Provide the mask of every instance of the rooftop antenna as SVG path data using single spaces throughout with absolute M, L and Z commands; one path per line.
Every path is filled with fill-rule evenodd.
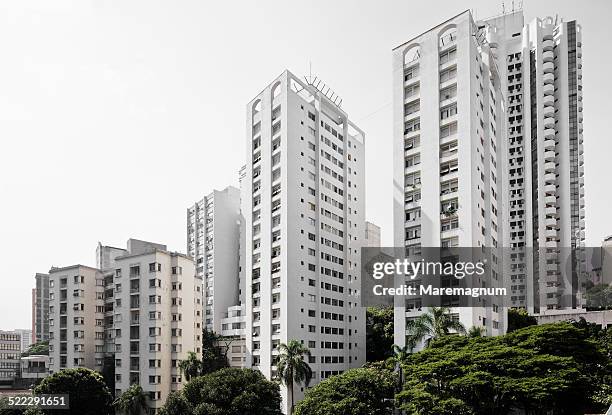
M 515 5 L 514 0 L 512 0 L 512 12 L 516 11 L 515 10 Z
M 503 1 L 502 4 L 502 14 L 505 14 L 505 7 Z

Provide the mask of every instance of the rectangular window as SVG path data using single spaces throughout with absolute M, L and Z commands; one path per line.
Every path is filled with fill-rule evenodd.
M 453 116 L 457 114 L 457 107 L 456 103 L 453 104 L 448 106 L 441 109 L 440 112 L 440 119 L 443 120 Z
M 441 72 L 440 73 L 440 83 L 443 83 L 450 80 L 455 78 L 456 77 L 456 73 L 457 71 L 455 66 L 452 67 Z
M 442 65 L 455 59 L 456 57 L 456 48 L 454 47 L 440 54 L 439 64 Z

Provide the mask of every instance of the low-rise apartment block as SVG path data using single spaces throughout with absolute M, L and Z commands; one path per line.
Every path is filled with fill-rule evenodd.
M 115 392 L 117 396 L 133 384 L 140 384 L 149 397 L 149 405 L 153 410 L 161 407 L 170 392 L 180 389 L 184 381 L 177 364 L 191 351 L 201 356 L 202 316 L 202 280 L 197 276 L 193 260 L 186 255 L 167 251 L 165 245 L 130 239 L 125 249 L 97 244 L 96 261 L 100 269 L 79 265 L 51 269 L 49 273 L 50 297 L 50 350 L 49 365 L 51 373 L 64 368 L 85 367 L 101 371 L 106 364 L 115 365 Z
M 0 331 L 0 388 L 11 388 L 20 373 L 21 338 L 20 334 L 14 331 Z

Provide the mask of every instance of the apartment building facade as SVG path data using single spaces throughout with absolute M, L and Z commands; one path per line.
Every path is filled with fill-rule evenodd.
M 366 221 L 365 226 L 365 234 L 364 247 L 381 247 L 381 228 L 377 225 L 371 222 Z
M 239 245 L 240 211 L 240 191 L 231 185 L 221 191 L 215 190 L 187 209 L 187 252 L 195 261 L 197 274 L 202 280 L 204 284 L 203 294 L 204 306 L 204 323 L 207 329 L 217 332 L 221 332 L 221 322 L 229 307 L 237 305 L 239 301 L 239 261 L 238 257 Z
M 33 289 L 32 326 L 32 338 L 34 342 L 46 341 L 49 340 L 49 275 L 44 273 L 36 273 L 35 278 L 35 288 Z
M 499 46 L 499 65 L 506 95 L 509 172 L 507 178 L 510 197 L 510 222 L 509 247 L 513 249 L 510 273 L 512 294 L 511 306 L 527 308 L 532 313 L 543 314 L 582 307 L 581 282 L 587 271 L 585 253 L 585 223 L 582 80 L 582 28 L 574 21 L 563 22 L 559 17 L 537 18 L 523 25 L 523 12 L 519 11 L 483 21 L 482 25 L 491 28 L 493 42 Z
M 17 333 L 20 335 L 21 341 L 21 352 L 25 352 L 32 344 L 32 330 L 30 329 L 16 329 L 13 331 Z
M 20 333 L 13 331 L 4 331 L 0 330 L 0 388 L 10 388 L 14 383 L 15 379 L 20 375 L 21 337 Z
M 143 252 L 133 252 L 116 258 L 114 262 L 113 291 L 113 334 L 116 396 L 125 391 L 133 384 L 140 384 L 149 396 L 149 406 L 153 409 L 160 408 L 170 392 L 179 390 L 185 381 L 178 367 L 178 363 L 186 358 L 189 351 L 201 354 L 202 307 L 201 300 L 202 280 L 197 277 L 193 261 L 186 255 L 156 249 Z
M 471 247 L 475 248 L 502 247 L 504 239 L 503 214 L 505 207 L 503 173 L 505 158 L 503 100 L 500 77 L 491 45 L 482 40 L 488 34 L 480 32 L 470 13 L 466 11 L 448 20 L 393 50 L 394 174 L 394 238 L 396 247 L 404 247 L 406 256 L 419 255 L 423 247 Z M 474 326 L 483 327 L 490 336 L 504 333 L 505 315 L 500 298 L 497 304 L 452 309 L 453 315 L 468 328 Z M 405 345 L 407 322 L 422 312 L 421 299 L 395 298 L 395 343 Z M 503 263 L 500 258 L 491 258 L 492 275 L 500 279 Z
M 201 355 L 202 317 L 202 280 L 197 276 L 193 260 L 186 255 L 168 251 L 164 245 L 133 239 L 129 239 L 126 249 L 97 244 L 96 262 L 100 269 L 78 265 L 61 268 L 52 268 L 49 274 L 50 288 L 50 351 L 49 368 L 51 373 L 64 368 L 85 367 L 100 371 L 106 365 L 113 365 L 115 372 L 115 395 L 118 396 L 133 384 L 140 384 L 149 397 L 149 408 L 159 409 L 170 392 L 180 389 L 184 381 L 177 364 L 191 351 Z
M 105 334 L 104 319 L 105 314 L 104 305 L 104 280 L 102 274 L 98 269 L 82 265 L 75 265 L 60 268 L 54 267 L 49 272 L 49 328 L 49 364 L 50 374 L 62 369 L 82 366 L 97 370 L 102 370 L 104 355 Z
M 360 250 L 365 232 L 364 135 L 349 119 L 332 95 L 320 91 L 321 83 L 311 78 L 304 82 L 286 70 L 248 104 L 246 117 L 247 164 L 241 185 L 245 235 L 245 267 L 246 366 L 259 369 L 268 378 L 275 377 L 278 345 L 296 339 L 310 349 L 312 357 L 309 363 L 314 373 L 313 383 L 365 363 L 365 310 L 359 307 L 359 284 Z M 299 400 L 304 392 L 296 386 L 294 399 Z M 287 394 L 283 387 L 284 406 L 288 409 Z
M 395 222 L 395 244 L 407 248 L 424 246 L 503 247 L 500 271 L 509 293 L 504 305 L 527 308 L 532 313 L 548 313 L 582 307 L 581 283 L 587 272 L 585 253 L 584 188 L 581 27 L 575 22 L 549 17 L 526 23 L 521 9 L 476 22 L 467 10 L 394 50 Z M 486 333 L 499 335 L 503 326 L 503 315 L 486 313 L 466 318 L 459 313 L 459 318 L 467 326 L 483 321 L 491 323 Z M 404 313 L 396 315 L 396 342 L 403 336 Z M 439 153 L 435 140 L 420 139 L 439 135 Z M 459 137 L 455 151 L 452 137 Z M 441 214 L 438 221 L 438 194 Z

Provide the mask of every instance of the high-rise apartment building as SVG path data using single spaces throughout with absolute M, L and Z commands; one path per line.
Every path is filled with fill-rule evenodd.
M 82 366 L 97 370 L 102 370 L 104 354 L 105 333 L 104 320 L 105 316 L 104 301 L 104 280 L 100 270 L 82 265 L 74 265 L 69 267 L 53 268 L 49 271 L 49 285 L 50 291 L 49 304 L 49 325 L 50 329 L 49 360 L 50 374 L 62 369 Z
M 297 339 L 310 349 L 312 357 L 309 363 L 315 375 L 313 383 L 353 367 L 361 366 L 365 361 L 365 310 L 359 306 L 360 250 L 365 232 L 364 135 L 349 119 L 347 114 L 335 103 L 341 103 L 319 80 L 310 78 L 303 82 L 286 70 L 247 105 L 247 161 L 245 177 L 242 181 L 242 211 L 245 223 L 245 262 L 246 366 L 258 368 L 268 378 L 275 377 L 279 344 Z M 299 400 L 304 393 L 296 386 L 294 399 Z M 292 404 L 284 399 L 285 408 Z
M 240 213 L 240 192 L 236 187 L 229 186 L 221 191 L 215 190 L 187 210 L 187 252 L 195 261 L 197 274 L 202 280 L 204 284 L 203 296 L 204 304 L 204 323 L 207 329 L 217 332 L 221 332 L 221 322 L 229 307 L 237 305 L 239 300 L 239 261 L 238 257 L 239 243 Z
M 494 46 L 506 98 L 508 169 L 507 179 L 510 198 L 509 209 L 509 247 L 513 250 L 510 265 L 511 306 L 526 308 L 535 313 L 548 313 L 556 309 L 581 308 L 580 281 L 586 272 L 586 260 L 583 252 L 585 237 L 582 77 L 582 44 L 581 27 L 574 21 L 564 22 L 556 17 L 538 18 L 524 25 L 522 10 L 483 21 L 478 24 L 490 33 L 490 44 Z M 566 260 L 572 262 L 565 267 Z
M 394 62 L 395 244 L 408 248 L 448 246 L 504 248 L 498 271 L 510 293 L 504 305 L 527 308 L 536 314 L 581 307 L 580 282 L 586 271 L 584 252 L 574 250 L 584 246 L 584 179 L 583 160 L 581 28 L 575 21 L 564 22 L 557 18 L 536 19 L 525 25 L 522 10 L 475 22 L 470 12 L 465 11 L 394 50 Z M 503 333 L 503 313 L 495 303 L 486 308 L 457 313 L 466 326 L 484 324 L 489 334 Z M 396 315 L 396 343 L 404 337 L 403 325 L 416 304 L 406 304 L 406 309 Z
M 33 313 L 32 317 L 33 323 L 33 341 L 37 342 L 49 340 L 49 275 L 42 273 L 36 273 L 35 278 L 35 283 L 36 287 L 33 291 Z
M 480 32 L 470 12 L 466 11 L 393 49 L 394 174 L 394 246 L 405 247 L 405 255 L 419 255 L 422 247 L 502 247 L 504 239 L 503 225 L 504 195 L 503 167 L 505 162 L 503 99 L 500 76 L 491 45 L 482 40 L 488 35 Z M 501 304 L 456 308 L 452 312 L 466 327 L 476 326 L 485 328 L 489 335 L 502 334 L 506 317 Z M 395 342 L 401 345 L 405 343 L 406 322 L 419 314 L 422 306 L 420 299 L 395 297 Z M 502 261 L 492 257 L 492 276 L 500 279 Z
M 364 246 L 369 247 L 381 247 L 381 228 L 377 225 L 371 222 L 366 221 L 365 226 L 365 233 Z

